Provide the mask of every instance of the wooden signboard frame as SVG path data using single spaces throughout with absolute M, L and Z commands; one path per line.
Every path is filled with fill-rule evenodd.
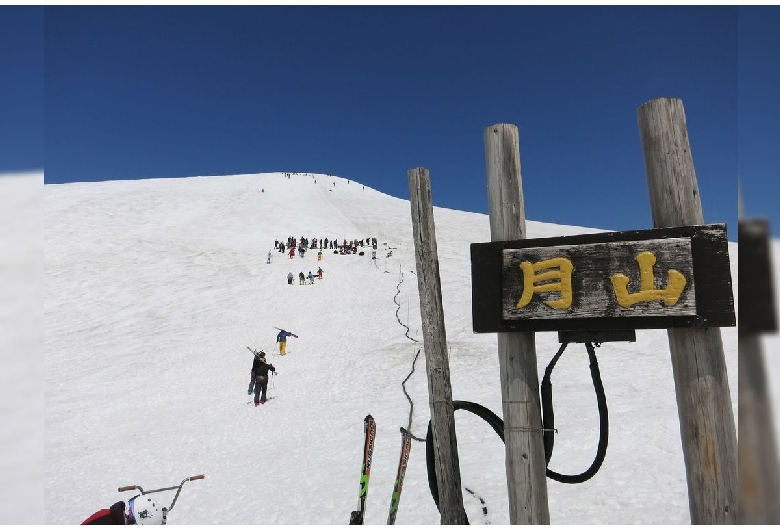
M 663 329 L 679 327 L 723 327 L 736 325 L 728 251 L 728 243 L 725 223 L 679 227 L 471 244 L 473 330 L 478 333 L 530 331 Z M 646 276 L 650 270 L 652 287 L 657 293 L 669 289 L 672 299 L 639 301 L 630 298 L 649 286 L 642 284 L 642 268 Z M 629 281 L 622 290 L 612 279 L 621 275 Z M 618 300 L 617 291 L 625 293 L 623 301 Z M 673 278 L 677 280 L 677 289 L 671 288 Z M 533 264 L 541 264 L 543 269 L 533 269 Z M 640 253 L 646 258 L 641 264 Z

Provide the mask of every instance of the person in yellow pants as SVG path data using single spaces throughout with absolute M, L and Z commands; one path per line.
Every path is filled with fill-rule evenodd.
M 280 355 L 286 355 L 286 341 L 288 336 L 298 337 L 292 333 L 288 332 L 284 330 L 280 330 L 279 334 L 277 336 L 277 341 L 279 344 L 279 351 Z

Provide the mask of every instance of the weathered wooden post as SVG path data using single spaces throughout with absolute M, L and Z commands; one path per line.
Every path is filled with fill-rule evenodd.
M 505 438 L 506 469 L 509 500 L 510 524 L 550 524 L 546 478 L 546 465 L 541 427 L 541 414 L 534 332 L 515 332 L 511 333 L 498 333 L 498 346 Z M 491 241 L 526 239 L 526 232 L 519 149 L 519 136 L 517 126 L 509 124 L 496 124 L 485 129 L 484 136 L 488 189 Z
M 739 219 L 740 290 L 750 295 L 742 299 L 739 314 L 738 330 L 739 366 L 738 442 L 739 462 L 739 502 L 738 523 L 743 524 L 780 524 L 780 463 L 778 459 L 778 448 L 774 429 L 769 387 L 765 371 L 761 334 L 778 331 L 771 268 L 771 252 L 766 221 L 759 219 L 747 220 Z
M 415 168 L 408 171 L 414 242 L 427 374 L 437 482 L 438 486 L 441 524 L 468 524 L 463 504 L 449 367 L 447 352 L 444 319 L 429 172 L 424 168 Z
M 737 477 L 736 434 L 720 328 L 673 328 L 668 331 L 686 471 L 691 519 L 692 524 L 712 524 L 735 523 L 737 516 Z M 644 156 L 653 220 L 656 228 L 704 224 L 701 202 L 688 137 L 684 111 L 681 99 L 659 98 L 646 103 L 638 108 L 638 122 Z

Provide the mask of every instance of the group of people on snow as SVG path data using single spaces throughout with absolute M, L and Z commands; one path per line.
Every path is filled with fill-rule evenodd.
M 274 248 L 283 253 L 294 249 L 300 251 L 301 248 L 305 252 L 311 250 L 332 250 L 349 249 L 371 245 L 373 249 L 377 249 L 377 240 L 375 237 L 359 238 L 348 240 L 344 238 L 340 244 L 339 239 L 319 238 L 313 238 L 310 240 L 304 236 L 298 239 L 290 235 L 285 241 L 277 239 L 274 243 Z
M 308 279 L 308 284 L 313 284 L 315 277 L 321 280 L 323 277 L 323 271 L 320 266 L 317 271 L 317 276 L 313 275 L 310 270 L 307 276 L 301 271 L 299 274 L 299 284 L 302 285 L 306 284 Z M 289 272 L 287 276 L 287 281 L 289 285 L 293 284 L 294 277 L 292 272 Z

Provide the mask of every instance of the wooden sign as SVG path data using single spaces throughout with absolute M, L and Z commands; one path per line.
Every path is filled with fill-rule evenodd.
M 740 288 L 744 293 L 748 293 L 741 305 L 739 316 L 739 333 L 764 333 L 777 331 L 777 321 L 772 274 L 771 249 L 768 236 L 769 230 L 766 220 L 758 219 L 751 220 L 739 220 L 738 235 L 740 246 Z
M 472 278 L 472 308 L 474 332 L 579 330 L 616 330 L 653 328 L 735 326 L 735 321 L 726 229 L 724 224 L 596 234 L 490 243 L 471 244 Z

